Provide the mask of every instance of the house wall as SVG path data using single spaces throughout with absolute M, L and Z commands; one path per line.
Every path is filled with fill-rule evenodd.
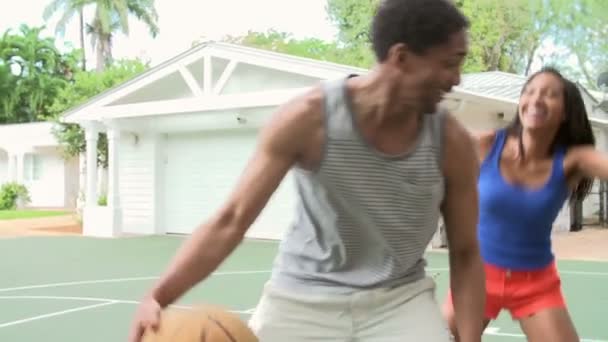
M 23 154 L 23 167 L 22 182 L 29 190 L 31 201 L 27 206 L 31 207 L 52 207 L 56 208 L 75 207 L 75 196 L 70 192 L 74 187 L 78 188 L 78 177 L 70 177 L 74 162 L 65 160 L 52 133 L 53 123 L 49 122 L 35 122 L 31 123 L 0 125 L 0 184 L 9 180 L 8 163 L 8 153 Z M 16 164 L 13 172 L 18 172 Z M 76 158 L 75 166 L 76 170 L 78 166 Z
M 123 133 L 119 141 L 118 151 L 119 155 L 119 191 L 123 220 L 123 230 L 127 233 L 150 234 L 155 232 L 156 222 L 156 191 L 158 187 L 156 183 L 155 165 L 157 161 L 157 148 L 159 136 L 151 134 L 139 134 Z
M 32 153 L 28 153 L 24 158 L 31 158 L 36 155 L 39 160 L 39 178 L 33 179 L 27 173 L 32 171 L 28 171 L 27 160 L 24 164 L 25 174 L 23 184 L 27 187 L 30 195 L 31 202 L 26 205 L 29 207 L 52 207 L 63 208 L 66 200 L 65 187 L 65 175 L 66 169 L 63 158 L 58 151 L 50 150 L 43 150 Z
M 513 116 L 514 108 L 511 106 L 502 105 L 471 102 L 466 102 L 465 104 L 459 107 L 455 107 L 452 105 L 451 113 L 467 128 L 472 131 L 483 131 L 491 129 L 494 129 L 506 126 Z M 502 116 L 497 113 L 503 113 Z
M 78 193 L 80 188 L 79 167 L 79 157 L 73 157 L 63 161 L 65 169 L 64 176 L 65 191 L 64 206 L 67 208 L 74 209 L 77 207 L 77 203 Z
M 77 175 L 78 169 L 77 159 L 66 162 L 60 152 L 53 148 L 48 149 L 40 149 L 24 155 L 24 174 L 22 183 L 27 187 L 31 201 L 26 205 L 30 207 L 74 208 L 78 187 L 78 179 Z M 4 152 L 0 152 L 0 185 L 8 181 L 8 155 Z M 37 177 L 33 178 L 32 162 L 33 158 L 37 158 Z M 75 172 L 77 176 L 70 176 Z

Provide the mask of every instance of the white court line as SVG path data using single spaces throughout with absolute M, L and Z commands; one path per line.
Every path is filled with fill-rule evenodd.
M 0 329 L 7 327 L 47 318 L 63 315 L 74 312 L 83 311 L 116 304 L 139 304 L 139 301 L 112 299 L 108 298 L 86 297 L 56 296 L 0 296 L 0 299 L 48 299 L 67 300 L 86 301 L 101 302 L 101 303 L 74 308 L 31 317 L 24 319 L 3 323 L 0 324 Z M 238 314 L 246 314 L 251 315 L 254 309 L 250 309 L 248 310 L 229 310 L 230 312 Z M 170 307 L 181 309 L 191 309 L 193 306 L 175 305 L 170 305 Z
M 116 278 L 106 279 L 91 280 L 81 281 L 65 282 L 44 284 L 23 286 L 6 288 L 0 288 L 0 292 L 4 292 L 13 291 L 34 289 L 69 286 L 92 284 L 109 283 L 119 282 L 138 281 L 158 279 L 158 276 L 144 276 L 142 277 Z M 241 274 L 246 274 L 269 273 L 269 270 L 257 270 L 252 271 L 236 271 L 216 272 L 210 276 L 236 275 Z
M 38 299 L 61 300 L 88 301 L 99 302 L 110 302 L 116 304 L 134 304 L 136 305 L 140 303 L 140 301 L 115 299 L 111 298 L 89 297 L 62 296 L 55 296 L 33 295 L 17 295 L 13 296 L 0 296 L 0 300 L 21 299 Z M 180 309 L 190 309 L 194 306 L 182 305 L 178 305 L 174 304 L 169 307 Z M 231 312 L 241 314 L 250 314 L 252 309 L 247 310 L 228 310 Z
M 579 275 L 598 276 L 608 276 L 608 272 L 595 272 L 579 271 L 561 270 L 557 269 L 559 274 L 572 275 Z M 449 271 L 449 268 L 426 268 L 427 271 L 436 272 L 445 272 Z
M 36 320 L 62 315 L 75 312 L 93 309 L 99 307 L 112 305 L 117 303 L 112 301 L 106 302 L 85 306 L 83 306 L 71 309 L 56 312 L 35 316 L 24 319 L 8 322 L 0 324 L 0 328 L 3 328 L 29 322 Z
M 5 299 L 48 299 L 65 300 L 88 301 L 93 301 L 102 302 L 102 303 L 70 309 L 52 313 L 36 316 L 29 318 L 0 324 L 0 329 L 6 327 L 29 322 L 35 320 L 53 317 L 79 311 L 87 310 L 115 304 L 139 304 L 139 301 L 92 297 L 55 296 L 24 296 L 19 295 L 15 296 L 0 296 L 0 300 Z M 527 337 L 523 334 L 505 333 L 499 332 L 500 328 L 496 327 L 487 327 L 483 335 L 489 335 L 506 337 L 521 338 L 523 339 Z M 247 310 L 229 310 L 230 312 L 238 314 L 252 315 L 256 309 L 255 307 Z M 590 339 L 582 338 L 580 342 L 608 342 L 608 340 Z M 191 309 L 193 306 L 175 305 L 170 305 L 170 307 L 181 309 Z
M 5 288 L 1 288 L 0 292 L 14 291 L 21 290 L 56 287 L 69 286 L 91 284 L 121 282 L 136 281 L 156 279 L 158 277 L 147 276 L 149 277 L 138 277 L 122 278 L 104 279 L 96 280 L 78 281 L 68 282 L 54 283 L 35 285 L 31 285 L 15 287 Z
M 106 279 L 89 280 L 83 281 L 64 282 L 24 286 L 5 288 L 0 288 L 0 292 L 4 292 L 33 289 L 59 287 L 81 285 L 121 282 L 140 281 L 157 279 L 159 276 L 144 276 L 142 277 L 114 278 Z M 252 271 L 229 271 L 213 273 L 211 276 L 235 275 L 244 274 L 251 274 L 270 273 L 272 270 L 254 270 Z M 608 276 L 608 272 L 596 272 L 574 271 L 562 270 L 564 271 L 559 271 L 559 274 L 572 275 L 603 276 Z M 448 272 L 450 268 L 426 268 L 426 271 L 435 272 Z
M 524 339 L 527 337 L 523 334 L 509 333 L 505 333 L 499 332 L 500 328 L 496 327 L 489 327 L 484 331 L 484 335 L 498 336 L 505 337 L 511 337 L 520 339 Z M 581 338 L 580 341 L 583 342 L 608 342 L 608 340 L 592 339 L 585 338 Z
M 32 296 L 25 296 L 18 295 L 14 296 L 0 296 L 0 300 L 21 299 L 33 299 L 66 300 L 82 301 L 105 302 L 111 302 L 117 304 L 139 304 L 139 301 L 129 300 L 124 300 L 104 298 L 92 297 L 84 297 L 62 296 L 40 296 L 36 295 Z M 182 308 L 190 308 L 185 306 Z

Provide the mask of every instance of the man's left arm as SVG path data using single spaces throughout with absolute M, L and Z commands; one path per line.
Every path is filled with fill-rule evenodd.
M 445 120 L 443 156 L 443 166 L 446 182 L 446 194 L 441 208 L 446 228 L 449 252 L 450 274 L 450 286 L 452 294 L 456 327 L 461 342 L 474 342 L 481 341 L 485 304 L 485 277 L 483 265 L 480 255 L 477 237 L 478 214 L 479 212 L 477 182 L 479 171 L 479 162 L 472 138 L 463 126 L 452 117 L 448 115 Z

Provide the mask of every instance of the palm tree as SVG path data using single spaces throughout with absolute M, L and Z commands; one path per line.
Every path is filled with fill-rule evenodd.
M 56 29 L 56 34 L 63 38 L 67 24 L 75 14 L 78 14 L 79 20 L 80 46 L 82 57 L 81 62 L 83 71 L 86 70 L 86 61 L 85 36 L 85 31 L 83 9 L 86 4 L 91 2 L 87 0 L 54 0 L 44 9 L 43 16 L 44 20 L 46 21 L 61 9 L 63 10 L 63 14 L 57 24 Z
M 129 35 L 129 23 L 128 16 L 133 15 L 148 26 L 150 34 L 154 37 L 159 33 L 158 20 L 158 15 L 154 6 L 154 0 L 95 0 L 96 7 L 95 18 L 91 24 L 87 25 L 87 33 L 91 34 L 91 41 L 96 51 L 97 59 L 97 70 L 101 71 L 108 65 L 112 63 L 112 40 L 115 32 L 120 31 L 125 35 Z
M 63 6 L 64 10 L 64 14 L 58 25 L 61 24 L 65 27 L 65 23 L 77 12 L 82 13 L 82 9 L 90 5 L 95 5 L 95 15 L 91 23 L 81 26 L 81 46 L 84 51 L 84 33 L 91 35 L 91 43 L 96 52 L 97 61 L 96 70 L 101 71 L 105 69 L 105 66 L 112 63 L 112 39 L 116 31 L 121 31 L 124 35 L 129 35 L 129 23 L 128 16 L 132 15 L 147 25 L 152 36 L 155 37 L 159 33 L 158 20 L 158 16 L 154 4 L 154 0 L 55 0 L 47 7 L 48 13 L 53 13 Z M 81 24 L 83 23 L 81 14 Z
M 0 98 L 0 106 L 4 113 L 4 118 L 9 122 L 30 122 L 38 120 L 40 115 L 45 115 L 49 101 L 66 82 L 71 71 L 69 65 L 74 62 L 69 60 L 70 55 L 63 57 L 56 48 L 52 38 L 44 38 L 40 37 L 43 27 L 29 27 L 21 24 L 19 34 L 12 34 L 10 29 L 5 32 L 0 41 L 0 60 L 2 67 L 0 71 L 0 77 L 3 81 L 5 87 L 10 87 L 10 91 L 4 92 Z

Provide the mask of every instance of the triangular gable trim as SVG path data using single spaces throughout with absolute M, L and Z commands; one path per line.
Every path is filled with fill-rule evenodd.
M 96 96 L 83 104 L 64 113 L 63 121 L 73 121 L 77 118 L 85 120 L 89 113 L 131 94 L 175 72 L 179 72 L 192 90 L 195 96 L 204 95 L 197 92 L 202 89 L 196 85 L 189 72 L 185 70 L 185 66 L 198 60 L 211 58 L 215 57 L 225 59 L 230 61 L 224 74 L 217 83 L 225 83 L 230 75 L 230 71 L 239 63 L 254 65 L 274 70 L 324 79 L 333 78 L 352 73 L 364 73 L 368 70 L 343 65 L 287 55 L 264 50 L 245 47 L 233 44 L 209 42 L 191 49 L 168 60 L 119 85 Z M 205 92 L 217 93 L 219 89 L 212 89 L 208 79 L 202 87 Z M 211 64 L 205 60 L 205 67 Z

